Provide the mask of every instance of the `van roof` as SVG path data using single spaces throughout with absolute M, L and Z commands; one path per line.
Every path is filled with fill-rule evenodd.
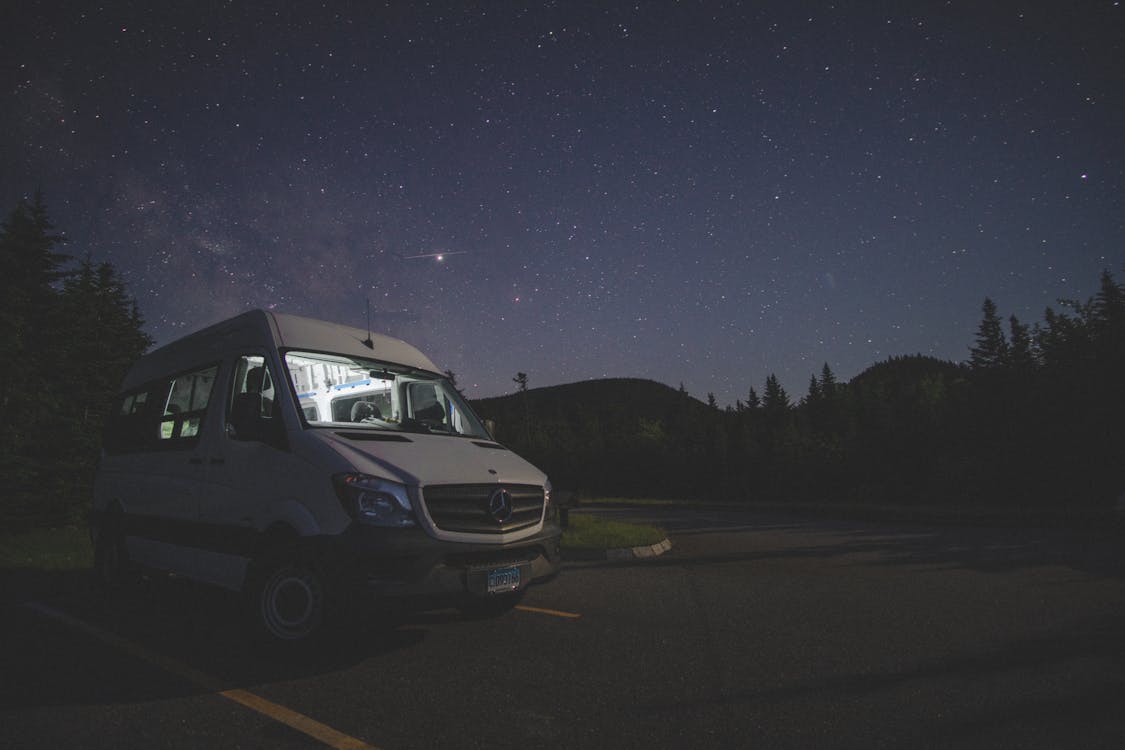
M 401 340 L 356 328 L 300 316 L 255 309 L 204 328 L 152 351 L 140 358 L 131 368 L 122 387 L 127 390 L 152 380 L 209 363 L 241 347 L 260 347 L 271 343 L 279 348 L 340 353 L 403 365 L 440 374 L 436 365 L 415 347 Z

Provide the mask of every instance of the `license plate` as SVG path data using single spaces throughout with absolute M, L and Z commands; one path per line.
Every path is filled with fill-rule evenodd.
M 487 573 L 487 592 L 490 594 L 510 592 L 518 589 L 520 582 L 520 569 L 517 567 L 492 570 Z

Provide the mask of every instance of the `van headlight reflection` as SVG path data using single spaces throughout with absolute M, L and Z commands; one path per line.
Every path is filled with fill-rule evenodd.
M 337 494 L 350 516 L 359 523 L 382 527 L 405 528 L 417 525 L 405 485 L 400 484 L 364 474 L 342 474 L 334 477 L 334 484 Z

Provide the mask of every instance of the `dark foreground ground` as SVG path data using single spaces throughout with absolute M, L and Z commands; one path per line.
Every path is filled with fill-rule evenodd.
M 375 622 L 317 652 L 286 659 L 253 646 L 233 622 L 234 602 L 224 595 L 180 582 L 166 582 L 107 603 L 78 576 L 20 574 L 0 579 L 0 747 L 362 747 L 398 748 L 659 747 L 1125 747 L 1125 557 L 1117 530 L 954 528 L 824 521 L 728 511 L 608 510 L 595 512 L 658 523 L 669 530 L 675 547 L 662 558 L 630 563 L 574 563 L 548 584 L 530 590 L 524 608 L 491 620 L 465 620 L 453 611 L 419 614 L 382 627 Z

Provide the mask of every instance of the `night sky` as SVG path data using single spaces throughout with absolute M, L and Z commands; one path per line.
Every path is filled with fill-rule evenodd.
M 71 238 L 65 252 L 116 265 L 159 344 L 249 308 L 262 307 L 362 326 L 369 299 L 374 329 L 415 343 L 475 398 L 513 392 L 516 371 L 527 372 L 532 387 L 603 377 L 647 377 L 731 405 L 774 371 L 795 399 L 826 361 L 843 381 L 888 356 L 917 353 L 967 360 L 985 296 L 1030 324 L 1059 298 L 1088 298 L 1103 267 L 1125 281 L 1125 9 L 1120 2 L 941 2 L 229 3 L 145 2 L 22 2 L 8 7 L 0 24 L 0 212 L 42 188 L 55 225 Z

